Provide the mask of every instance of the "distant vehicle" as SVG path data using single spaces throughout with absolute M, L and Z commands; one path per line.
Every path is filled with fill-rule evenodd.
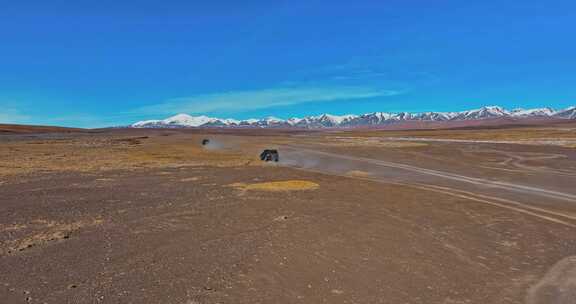
M 277 150 L 273 149 L 265 149 L 260 155 L 260 159 L 263 161 L 269 162 L 270 161 L 278 162 L 279 160 L 279 154 Z
M 208 139 L 203 139 L 202 141 L 202 145 L 206 145 L 211 141 Z

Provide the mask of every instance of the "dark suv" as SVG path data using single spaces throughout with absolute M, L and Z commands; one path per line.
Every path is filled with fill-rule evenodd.
M 260 159 L 263 161 L 271 161 L 278 162 L 279 160 L 279 154 L 277 150 L 273 149 L 265 149 L 260 155 Z

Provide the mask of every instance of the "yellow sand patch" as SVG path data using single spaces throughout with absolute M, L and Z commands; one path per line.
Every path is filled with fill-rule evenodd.
M 262 191 L 270 191 L 274 192 L 285 191 L 295 191 L 310 190 L 314 190 L 319 188 L 318 184 L 310 181 L 300 180 L 288 180 L 286 181 L 282 181 L 268 182 L 247 184 L 245 183 L 236 183 L 229 185 L 235 188 L 245 191 L 251 190 Z
M 190 178 L 186 178 L 180 179 L 181 182 L 185 182 L 196 181 L 200 180 L 200 177 L 188 177 Z
M 347 171 L 346 175 L 357 177 L 369 177 L 371 174 L 369 172 L 357 170 Z

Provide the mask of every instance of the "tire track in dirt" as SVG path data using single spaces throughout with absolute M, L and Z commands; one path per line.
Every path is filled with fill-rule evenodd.
M 521 170 L 519 172 L 544 173 L 572 177 L 576 176 L 576 174 L 572 171 L 547 168 L 529 165 L 525 162 L 542 160 L 563 159 L 567 157 L 566 155 L 562 154 L 543 153 L 525 152 L 512 152 L 489 149 L 480 149 L 477 148 L 473 149 L 461 149 L 462 152 L 469 153 L 493 153 L 507 158 L 497 164 L 500 165 Z M 489 167 L 493 169 L 506 170 L 514 170 L 512 169 L 508 169 L 493 167 Z
M 288 149 L 339 159 L 362 162 L 375 165 L 405 170 L 421 174 L 433 176 L 456 181 L 479 185 L 487 186 L 528 194 L 533 194 L 576 203 L 576 195 L 562 192 L 535 187 L 516 184 L 506 182 L 496 181 L 456 174 L 443 171 L 422 168 L 410 165 L 354 156 L 344 155 L 292 146 L 287 146 Z
M 430 191 L 465 199 L 493 206 L 510 210 L 535 217 L 546 221 L 551 222 L 572 228 L 576 228 L 576 216 L 539 207 L 517 201 L 490 195 L 486 195 L 463 190 L 452 187 L 448 187 L 414 181 L 390 181 L 369 175 L 363 176 L 352 176 L 348 174 L 338 173 L 320 168 L 315 168 L 311 166 L 305 167 L 295 167 L 298 169 L 345 177 L 378 182 L 382 182 L 417 188 L 421 190 Z M 477 185 L 489 185 L 496 188 L 500 188 L 514 191 L 526 194 L 539 194 L 543 196 L 550 197 L 567 201 L 576 202 L 576 196 L 570 194 L 532 187 L 487 180 L 483 179 L 464 176 L 435 170 L 420 168 L 414 166 L 394 163 L 366 158 L 335 154 L 327 152 L 296 148 L 291 146 L 290 148 L 309 153 L 340 159 L 350 160 L 369 163 L 375 165 L 406 170 L 426 175 L 430 175 L 457 181 L 471 183 Z
M 455 197 L 462 198 L 503 208 L 530 215 L 545 220 L 564 225 L 569 227 L 576 228 L 576 218 L 565 214 L 544 209 L 536 207 L 528 206 L 522 203 L 506 199 L 478 194 L 446 187 L 442 187 L 433 185 L 417 184 L 406 184 L 409 186 L 424 190 L 441 193 Z M 497 201 L 502 203 L 495 202 Z

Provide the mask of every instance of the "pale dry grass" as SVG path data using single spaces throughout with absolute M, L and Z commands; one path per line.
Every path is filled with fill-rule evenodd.
M 470 140 L 514 141 L 532 141 L 555 140 L 576 140 L 576 126 L 572 127 L 566 126 L 559 127 L 541 126 L 536 126 L 532 127 L 488 129 L 451 129 L 429 130 L 386 130 L 360 131 L 344 131 L 337 136 L 354 136 L 364 138 L 373 138 L 378 137 L 385 138 L 397 137 L 434 138 Z
M 0 244 L 0 254 L 7 254 L 19 252 L 30 248 L 43 245 L 53 241 L 60 241 L 70 238 L 71 234 L 83 228 L 101 225 L 104 221 L 100 218 L 94 219 L 85 219 L 72 222 L 60 222 L 52 220 L 39 219 L 24 223 L 13 224 L 0 227 L 0 231 L 5 232 L 12 232 L 16 237 Z
M 264 148 L 275 148 L 280 147 L 283 145 L 304 145 L 308 144 L 335 147 L 369 147 L 392 148 L 403 148 L 424 147 L 429 145 L 423 142 L 413 142 L 402 140 L 396 140 L 392 138 L 384 138 L 374 131 L 371 133 L 356 131 L 340 131 L 342 132 L 317 133 L 306 135 L 301 135 L 284 138 L 270 138 L 269 142 L 274 144 Z
M 47 171 L 66 171 L 89 172 L 124 169 L 153 168 L 163 168 L 189 166 L 203 166 L 230 167 L 252 165 L 259 164 L 252 159 L 237 152 L 222 150 L 205 150 L 198 143 L 199 139 L 191 136 L 183 137 L 153 137 L 142 139 L 126 137 L 98 136 L 100 137 L 88 137 L 69 140 L 50 140 L 3 143 L 0 147 L 0 176 L 26 174 Z
M 313 139 L 304 139 L 299 143 L 305 143 L 308 141 L 315 144 L 324 146 L 343 147 L 368 147 L 389 148 L 393 149 L 398 148 L 405 148 L 424 147 L 428 145 L 427 143 L 421 142 L 400 141 L 392 139 L 388 139 L 377 137 L 359 137 L 353 136 L 345 137 L 337 136 L 335 137 L 327 137 L 323 139 L 319 140 L 317 138 Z
M 11 224 L 9 225 L 0 225 L 0 231 L 5 232 L 18 231 L 26 228 L 28 226 L 24 224 Z

